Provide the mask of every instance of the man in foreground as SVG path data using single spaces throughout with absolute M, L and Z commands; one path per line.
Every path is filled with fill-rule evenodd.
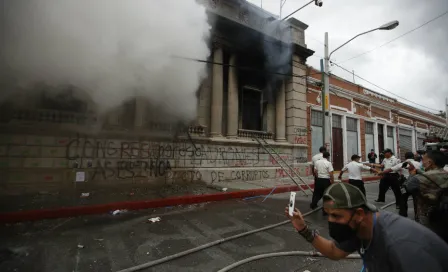
M 362 170 L 370 170 L 373 168 L 363 165 L 363 164 L 359 162 L 360 158 L 360 156 L 356 155 L 352 155 L 351 159 L 352 161 L 343 167 L 342 171 L 341 169 L 338 179 L 339 178 L 340 181 L 342 178 L 343 173 L 348 170 L 349 176 L 349 184 L 350 184 L 360 189 L 363 194 L 366 195 L 366 192 L 363 180 L 362 179 Z
M 291 221 L 295 229 L 322 254 L 332 260 L 338 260 L 343 259 L 351 253 L 357 251 L 362 256 L 365 270 L 369 272 L 419 272 L 424 271 L 439 272 L 448 271 L 448 245 L 434 233 L 417 223 L 390 212 L 384 211 L 379 212 L 375 206 L 367 202 L 366 198 L 358 188 L 346 183 L 335 183 L 328 188 L 324 195 L 324 209 L 328 214 L 329 234 L 335 241 L 329 240 L 319 235 L 317 231 L 310 228 L 306 223 L 301 213 L 297 208 L 291 217 L 286 206 L 285 213 Z

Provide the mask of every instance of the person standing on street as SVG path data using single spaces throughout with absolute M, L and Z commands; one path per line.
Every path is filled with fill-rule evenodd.
M 382 210 L 378 211 L 375 206 L 367 202 L 366 198 L 358 188 L 346 183 L 334 183 L 324 193 L 324 208 L 328 215 L 329 233 L 333 241 L 322 237 L 317 230 L 312 229 L 307 225 L 301 212 L 297 208 L 291 217 L 287 206 L 285 212 L 296 231 L 318 251 L 326 257 L 332 260 L 340 260 L 346 258 L 349 254 L 357 251 L 362 257 L 365 271 L 372 272 L 419 272 L 423 271 L 434 272 L 443 272 L 448 271 L 448 245 L 434 233 L 414 221 L 402 217 L 396 214 Z
M 363 194 L 366 195 L 366 192 L 362 178 L 362 173 L 361 175 L 362 170 L 372 170 L 372 168 L 364 165 L 363 164 L 359 162 L 360 158 L 360 156 L 356 155 L 352 155 L 351 159 L 352 161 L 343 167 L 338 177 L 341 181 L 343 173 L 348 170 L 349 176 L 349 184 L 350 184 L 360 189 Z
M 315 154 L 312 158 L 311 165 L 311 172 L 314 177 L 314 181 L 316 182 L 317 180 L 317 176 L 315 174 L 315 165 L 317 161 L 322 159 L 323 157 L 323 153 L 327 151 L 325 146 L 323 146 L 319 148 L 319 153 Z
M 400 180 L 403 180 L 402 184 L 400 184 L 401 188 L 401 201 L 399 209 L 399 213 L 401 216 L 408 217 L 408 202 L 409 196 L 413 195 L 407 191 L 406 186 L 407 180 L 410 176 L 410 173 L 408 169 L 408 165 L 412 164 L 411 168 L 420 169 L 421 163 L 414 160 L 414 154 L 411 152 L 405 152 L 405 162 L 400 163 L 379 173 L 380 175 L 384 175 L 390 173 L 394 171 L 398 173 L 401 172 Z M 413 199 L 414 205 L 415 218 L 417 218 L 416 210 L 417 204 L 417 199 L 414 195 Z
M 374 153 L 374 149 L 371 149 L 371 151 L 368 155 L 368 157 L 369 163 L 373 163 L 372 164 L 376 163 L 377 156 L 375 152 Z
M 417 173 L 409 179 L 407 183 L 407 188 L 409 192 L 417 193 L 417 206 L 418 222 L 432 230 L 448 243 L 448 173 L 441 169 L 445 166 L 446 158 L 442 152 L 438 151 L 428 151 L 423 157 L 422 162 L 425 169 L 425 173 L 417 169 L 411 169 L 411 172 Z
M 383 175 L 380 181 L 379 188 L 379 192 L 377 200 L 374 202 L 385 202 L 385 196 L 387 191 L 391 188 L 395 196 L 396 202 L 396 208 L 399 209 L 401 201 L 401 194 L 399 182 L 399 176 L 397 171 L 392 171 Z M 393 167 L 400 163 L 400 160 L 396 158 L 393 154 L 392 150 L 388 149 L 384 150 L 385 157 L 383 161 L 379 166 L 384 169 L 388 169 Z
M 318 203 L 324 194 L 325 190 L 334 182 L 334 170 L 332 164 L 329 160 L 330 156 L 329 152 L 325 151 L 321 160 L 316 161 L 314 171 L 317 178 L 315 185 L 311 203 L 309 208 L 313 209 L 317 208 Z

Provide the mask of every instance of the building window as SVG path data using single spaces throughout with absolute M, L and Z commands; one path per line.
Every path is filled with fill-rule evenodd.
M 357 119 L 352 118 L 348 118 L 346 119 L 347 125 L 347 131 L 352 131 L 357 132 Z
M 311 148 L 312 152 L 313 155 L 319 153 L 319 148 L 322 146 L 323 142 L 323 120 L 324 116 L 323 112 L 312 110 L 311 113 L 311 137 L 312 137 L 311 141 L 312 149 Z
M 387 137 L 393 137 L 393 127 L 387 126 Z
M 389 126 L 387 126 L 387 144 L 386 148 L 388 148 L 392 150 L 393 152 L 395 149 L 394 138 L 393 136 L 394 132 L 394 128 Z
M 364 159 L 368 160 L 368 154 L 371 150 L 375 150 L 374 139 L 374 123 L 370 122 L 365 122 L 365 142 L 366 158 Z
M 311 119 L 311 125 L 313 126 L 317 126 L 321 127 L 323 126 L 323 122 L 324 116 L 323 112 L 312 110 Z
M 349 158 L 353 155 L 358 155 L 359 150 L 358 149 L 358 141 L 357 124 L 358 120 L 353 118 L 346 118 L 347 138 L 347 154 Z
M 337 115 L 332 115 L 332 127 L 337 128 L 342 128 L 342 120 L 341 116 Z
M 242 104 L 241 102 L 242 122 L 242 129 L 258 131 L 262 131 L 264 126 L 263 123 L 264 118 L 263 117 L 266 112 L 266 104 L 263 100 L 263 94 L 259 89 L 244 87 L 241 93 L 241 98 Z
M 365 122 L 365 133 L 368 134 L 374 134 L 374 123 L 369 122 Z

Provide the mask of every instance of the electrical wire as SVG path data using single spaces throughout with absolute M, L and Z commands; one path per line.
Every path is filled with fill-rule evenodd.
M 438 112 L 438 110 L 434 109 L 431 108 L 421 104 L 415 102 L 404 97 L 398 95 L 376 84 L 358 75 L 336 63 L 330 61 L 331 63 L 332 64 L 336 66 L 362 80 L 382 90 L 395 96 L 399 98 L 407 101 L 424 108 L 431 110 L 431 111 Z
M 438 19 L 448 14 L 448 10 L 443 13 L 422 24 L 417 27 L 412 29 L 393 39 L 370 50 L 364 52 L 360 54 L 354 56 L 343 61 L 339 62 L 339 64 L 341 64 L 357 58 L 370 53 L 393 42 L 417 30 Z
M 384 113 L 376 111 L 372 109 L 369 106 L 360 104 L 358 103 L 357 105 L 366 109 L 372 113 L 374 113 L 378 116 L 370 116 L 370 118 L 375 117 L 379 117 L 387 119 L 390 119 L 390 116 L 388 116 L 384 115 Z M 333 91 L 330 90 L 330 92 L 338 97 L 343 98 L 343 96 L 340 96 L 337 92 Z M 391 111 L 386 109 L 385 109 L 385 111 Z M 321 91 L 319 94 L 320 97 L 321 93 Z M 315 105 L 318 106 L 320 105 Z M 316 89 L 315 91 L 317 91 Z
M 207 60 L 204 60 L 186 57 L 178 56 L 171 56 L 174 58 L 182 59 L 184 60 L 195 61 L 197 62 L 223 66 L 228 67 L 236 68 L 240 70 L 244 70 L 253 71 L 261 73 L 265 73 L 283 76 L 301 78 L 305 78 L 309 75 L 300 75 L 292 73 L 290 74 L 275 72 L 273 71 L 260 69 L 252 67 L 242 66 L 225 63 L 220 63 Z M 321 73 L 314 73 L 316 74 L 310 74 L 312 75 L 316 75 Z

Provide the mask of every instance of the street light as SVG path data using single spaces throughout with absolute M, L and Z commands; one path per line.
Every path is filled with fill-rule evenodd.
M 395 20 L 375 28 L 362 33 L 358 34 L 329 53 L 328 38 L 328 32 L 325 33 L 324 58 L 324 66 L 321 60 L 321 73 L 322 71 L 324 85 L 322 97 L 322 110 L 325 114 L 324 113 L 323 134 L 323 146 L 326 146 L 329 152 L 332 149 L 331 124 L 330 106 L 329 83 L 329 71 L 330 59 L 331 55 L 342 47 L 358 37 L 377 30 L 391 30 L 395 28 L 399 25 L 399 22 Z
M 399 22 L 395 20 L 385 24 L 377 28 L 358 34 L 340 46 L 338 47 L 329 54 L 328 59 L 330 58 L 333 53 L 342 47 L 358 37 L 374 31 L 379 30 L 391 30 L 395 28 L 399 25 Z M 325 35 L 327 36 L 328 34 L 326 33 Z M 328 43 L 327 44 L 328 46 Z
M 380 30 L 391 30 L 395 28 L 399 25 L 399 22 L 396 20 L 383 25 L 378 28 Z

